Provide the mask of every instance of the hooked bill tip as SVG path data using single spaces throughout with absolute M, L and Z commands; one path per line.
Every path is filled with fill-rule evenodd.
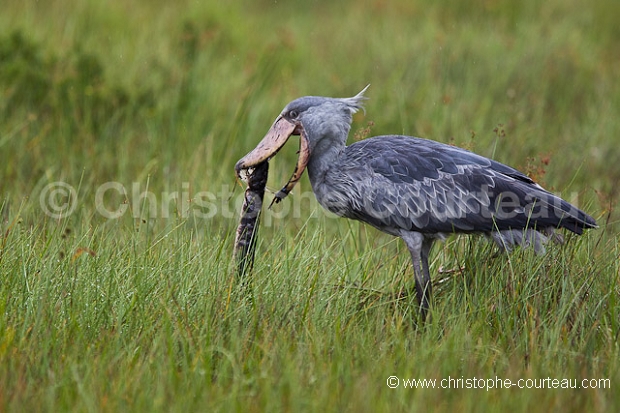
M 282 148 L 289 138 L 294 132 L 296 125 L 289 122 L 282 117 L 278 117 L 265 136 L 252 151 L 247 154 L 235 164 L 235 170 L 238 177 L 241 171 L 258 165 L 269 160 L 273 156 Z

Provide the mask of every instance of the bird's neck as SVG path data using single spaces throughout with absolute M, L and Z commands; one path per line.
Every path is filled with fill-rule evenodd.
M 337 167 L 338 159 L 345 147 L 345 142 L 336 142 L 325 139 L 318 142 L 315 148 L 313 148 L 307 168 L 310 181 L 312 186 L 315 191 L 321 184 L 324 180 L 326 175 L 332 167 Z
M 313 119 L 306 121 L 303 125 L 308 137 L 310 144 L 310 157 L 307 168 L 310 181 L 314 192 L 318 195 L 317 191 L 328 175 L 332 171 L 338 167 L 338 160 L 345 148 L 348 135 L 350 128 L 350 118 L 337 117 L 316 121 Z

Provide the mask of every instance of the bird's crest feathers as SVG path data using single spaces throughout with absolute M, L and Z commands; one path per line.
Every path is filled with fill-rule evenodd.
M 361 90 L 358 94 L 352 97 L 348 98 L 341 98 L 340 100 L 348 106 L 352 114 L 357 113 L 361 109 L 365 113 L 365 109 L 363 105 L 363 101 L 369 99 L 363 95 L 369 87 L 370 85 L 369 83 L 365 88 Z

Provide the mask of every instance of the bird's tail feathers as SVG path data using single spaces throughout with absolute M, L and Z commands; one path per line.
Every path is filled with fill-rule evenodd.
M 554 196 L 554 199 L 550 202 L 541 197 L 538 201 L 553 211 L 560 220 L 557 226 L 564 228 L 579 235 L 582 235 L 584 229 L 597 228 L 598 226 L 595 220 L 590 216 L 576 207 L 562 199 Z

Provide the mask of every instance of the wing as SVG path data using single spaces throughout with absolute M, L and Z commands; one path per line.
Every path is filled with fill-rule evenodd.
M 395 233 L 401 229 L 430 233 L 445 232 L 489 232 L 496 230 L 531 228 L 565 227 L 574 232 L 581 233 L 584 227 L 596 226 L 594 220 L 581 211 L 545 190 L 525 175 L 515 169 L 463 149 L 423 139 L 400 136 L 381 136 L 362 141 L 346 147 L 337 165 L 330 169 L 329 177 L 333 196 L 324 203 L 327 208 L 340 215 L 366 222 L 387 232 Z

